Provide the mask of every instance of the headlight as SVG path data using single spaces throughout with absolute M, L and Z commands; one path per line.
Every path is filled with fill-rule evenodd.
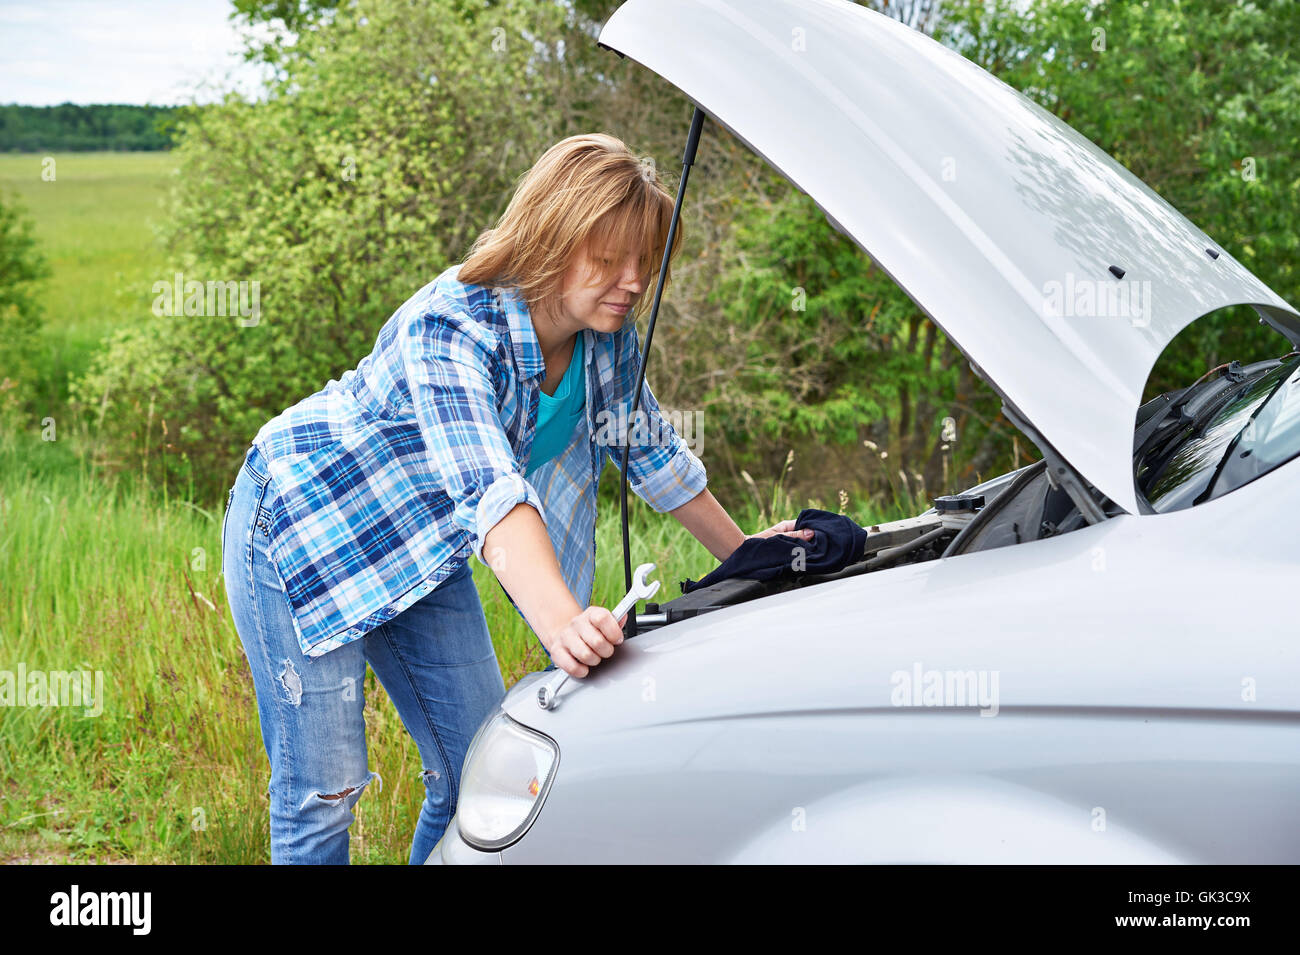
M 525 727 L 500 712 L 481 727 L 472 742 L 465 764 L 457 813 L 457 824 L 461 835 L 467 843 L 481 850 L 499 850 L 519 839 L 539 812 L 558 765 L 558 747 L 552 739 Z

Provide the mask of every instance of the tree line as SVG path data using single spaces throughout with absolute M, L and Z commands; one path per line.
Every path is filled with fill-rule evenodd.
M 113 104 L 82 105 L 65 103 L 54 106 L 0 105 L 0 152 L 115 151 L 156 151 L 170 149 L 173 141 L 169 125 L 177 107 L 145 105 Z

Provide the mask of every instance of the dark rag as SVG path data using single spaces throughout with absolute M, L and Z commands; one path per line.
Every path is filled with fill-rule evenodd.
M 861 559 L 866 545 L 867 533 L 865 529 L 844 515 L 812 508 L 802 510 L 795 522 L 795 530 L 810 528 L 815 532 L 811 541 L 780 534 L 764 538 L 747 538 L 713 571 L 697 582 L 689 579 L 680 582 L 682 594 L 732 578 L 766 580 L 782 575 L 834 573 Z

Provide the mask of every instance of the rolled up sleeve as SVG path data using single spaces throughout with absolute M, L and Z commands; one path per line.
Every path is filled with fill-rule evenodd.
M 486 565 L 482 552 L 485 535 L 520 502 L 531 504 L 546 521 L 539 493 L 523 476 L 498 408 L 491 370 L 495 348 L 487 335 L 466 316 L 425 314 L 412 320 L 402 331 L 403 362 L 414 410 L 436 477 L 454 504 L 453 522 L 467 532 L 475 558 Z
M 648 379 L 643 383 L 639 408 L 642 413 L 640 423 L 629 411 L 640 367 L 640 351 L 635 328 L 630 325 L 619 332 L 618 383 L 618 404 L 603 411 L 603 420 L 597 420 L 597 437 L 615 467 L 621 467 L 624 436 L 629 430 L 632 441 L 629 453 L 629 486 L 656 511 L 661 513 L 673 510 L 691 500 L 704 490 L 707 484 L 707 472 L 702 462 L 687 446 L 683 439 L 662 415 Z

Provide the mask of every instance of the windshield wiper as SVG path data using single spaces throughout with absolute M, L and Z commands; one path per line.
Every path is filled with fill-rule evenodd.
M 1234 360 L 1211 369 L 1190 385 L 1178 392 L 1171 392 L 1153 399 L 1148 405 L 1153 404 L 1162 398 L 1169 397 L 1169 402 L 1163 410 L 1158 410 L 1139 422 L 1134 438 L 1134 457 L 1145 453 L 1149 450 L 1146 446 L 1154 434 L 1170 423 L 1170 418 L 1176 411 L 1179 415 L 1178 424 L 1185 426 L 1193 423 L 1208 402 L 1234 384 L 1238 384 L 1246 379 L 1247 374 L 1238 361 Z M 1220 375 L 1218 380 L 1206 382 L 1217 371 Z
M 1284 372 L 1263 400 L 1258 404 L 1242 427 L 1230 441 L 1215 468 L 1213 475 L 1203 491 L 1192 501 L 1193 505 L 1199 504 L 1211 498 L 1218 483 L 1222 477 L 1227 466 L 1240 444 L 1242 437 L 1252 429 L 1257 418 L 1279 394 L 1291 378 L 1291 372 L 1295 371 L 1297 362 Z
M 1176 445 L 1169 447 L 1175 438 L 1198 434 L 1219 412 L 1227 400 L 1254 380 L 1254 374 L 1263 367 L 1276 367 L 1281 359 L 1270 359 L 1244 367 L 1236 360 L 1213 369 L 1177 395 L 1163 411 L 1155 413 L 1135 430 L 1134 471 L 1143 462 L 1150 461 L 1143 482 L 1148 488 L 1160 475 L 1176 451 Z M 1220 372 L 1220 379 L 1206 382 L 1206 378 L 1215 371 Z

